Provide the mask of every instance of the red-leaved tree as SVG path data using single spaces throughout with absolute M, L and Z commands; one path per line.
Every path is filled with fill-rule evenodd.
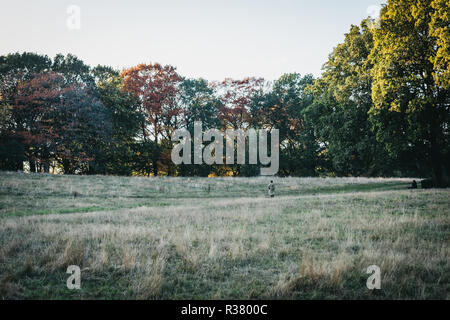
M 141 126 L 141 131 L 143 142 L 148 144 L 149 141 L 153 142 L 152 162 L 153 174 L 158 176 L 158 162 L 163 158 L 160 146 L 162 140 L 169 140 L 172 132 L 177 126 L 181 119 L 180 114 L 183 110 L 178 106 L 177 101 L 179 94 L 179 86 L 182 81 L 175 68 L 169 65 L 163 66 L 157 63 L 154 64 L 141 64 L 135 67 L 130 68 L 122 72 L 124 90 L 133 94 L 140 102 L 142 112 L 145 116 Z

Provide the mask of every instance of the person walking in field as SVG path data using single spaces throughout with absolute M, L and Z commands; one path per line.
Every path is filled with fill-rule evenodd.
M 271 180 L 269 185 L 268 186 L 268 193 L 270 197 L 274 197 L 275 193 L 275 186 L 272 180 Z

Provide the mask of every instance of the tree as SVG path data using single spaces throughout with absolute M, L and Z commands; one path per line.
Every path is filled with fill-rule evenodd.
M 152 159 L 153 174 L 158 176 L 158 163 L 161 159 L 161 155 L 162 151 L 160 145 L 160 140 L 170 140 L 171 134 L 178 124 L 180 120 L 180 115 L 181 110 L 177 104 L 177 100 L 179 92 L 179 85 L 182 80 L 173 66 L 164 66 L 157 63 L 153 64 L 141 64 L 137 66 L 123 71 L 121 75 L 123 78 L 123 89 L 133 94 L 138 99 L 140 106 L 140 111 L 146 116 L 141 124 L 141 138 L 144 144 L 148 145 L 151 140 L 154 144 Z
M 29 162 L 31 172 L 36 172 L 36 164 L 41 162 L 44 167 L 45 172 L 49 172 L 50 158 L 55 152 L 56 145 L 55 141 L 58 136 L 55 129 L 55 122 L 56 108 L 61 102 L 61 97 L 64 96 L 69 88 L 65 86 L 63 77 L 53 72 L 35 74 L 34 77 L 28 81 L 22 82 L 18 85 L 12 110 L 12 116 L 15 125 L 12 131 L 16 137 L 20 137 L 26 146 L 25 149 L 25 154 Z
M 1 102 L 11 104 L 13 98 L 16 92 L 18 86 L 21 82 L 29 80 L 38 73 L 42 72 L 49 71 L 51 67 L 51 59 L 47 56 L 43 56 L 33 53 L 24 52 L 23 54 L 16 53 L 5 56 L 0 56 L 0 94 Z
M 0 154 L 3 160 L 1 166 L 8 169 L 21 169 L 24 160 L 28 160 L 32 172 L 37 170 L 36 164 L 48 173 L 50 159 L 63 161 L 68 172 L 74 173 L 72 164 L 77 157 L 76 162 L 80 164 L 93 157 L 94 146 L 98 146 L 99 138 L 108 132 L 108 123 L 101 123 L 106 119 L 101 116 L 104 110 L 96 97 L 97 93 L 93 79 L 90 73 L 90 68 L 73 55 L 57 55 L 53 62 L 46 56 L 42 56 L 32 53 L 15 54 L 0 57 L 0 106 L 10 114 L 2 126 L 0 141 L 0 150 L 6 150 Z M 87 133 L 97 132 L 92 137 L 92 143 L 87 143 Z M 82 134 L 74 134 L 80 129 L 86 124 Z M 103 131 L 97 130 L 99 125 L 103 125 Z M 84 145 L 80 144 L 81 140 L 85 141 Z M 90 116 L 85 115 L 92 111 Z M 15 161 L 16 165 L 9 163 Z M 97 120 L 101 122 L 91 122 Z
M 370 111 L 371 120 L 374 125 L 378 140 L 385 144 L 389 152 L 395 156 L 406 155 L 415 161 L 422 173 L 429 171 L 438 186 L 449 185 L 449 129 L 450 105 L 448 83 L 448 59 L 445 41 L 448 37 L 449 15 L 445 9 L 446 5 L 439 1 L 425 0 L 420 1 L 410 0 L 390 0 L 381 12 L 379 28 L 373 29 L 374 45 L 370 58 L 373 65 L 373 81 L 372 96 L 374 104 Z
M 109 67 L 102 66 L 98 66 L 92 70 L 92 74 L 96 82 L 97 91 L 101 102 L 108 111 L 111 121 L 111 138 L 101 142 L 101 148 L 96 152 L 95 159 L 90 162 L 89 173 L 103 173 L 125 175 L 131 175 L 134 169 L 136 140 L 135 139 L 139 131 L 143 116 L 139 111 L 138 101 L 129 93 L 123 90 L 123 79 L 118 72 Z
M 326 149 L 324 153 L 331 163 L 331 170 L 340 175 L 376 175 L 391 170 L 389 158 L 384 150 L 383 145 L 377 142 L 375 135 L 371 130 L 372 126 L 368 119 L 368 112 L 372 106 L 371 90 L 372 84 L 372 78 L 371 74 L 372 64 L 368 58 L 373 46 L 373 39 L 368 20 L 364 20 L 359 27 L 353 25 L 345 36 L 345 40 L 334 49 L 323 68 L 324 71 L 321 78 L 317 79 L 311 89 L 315 96 L 314 103 L 307 109 L 307 116 L 313 124 L 316 135 Z
M 434 72 L 433 74 L 436 84 L 445 89 L 450 89 L 450 29 L 449 25 L 450 17 L 450 2 L 446 0 L 435 0 L 430 3 L 433 10 L 430 23 L 429 36 L 435 39 L 437 47 L 436 54 L 430 58 L 433 63 L 433 68 Z
M 193 132 L 194 122 L 197 121 L 201 121 L 204 129 L 215 128 L 220 128 L 221 124 L 218 115 L 221 104 L 220 100 L 214 96 L 214 89 L 210 86 L 209 86 L 207 81 L 203 79 L 184 79 L 180 87 L 180 106 L 183 110 L 182 114 L 183 118 L 183 125 Z
M 69 84 L 63 75 L 53 72 L 36 74 L 31 80 L 21 83 L 18 87 L 12 111 L 12 116 L 15 126 L 12 131 L 15 136 L 20 138 L 24 141 L 26 146 L 25 153 L 30 162 L 30 171 L 36 171 L 35 162 L 43 164 L 44 171 L 48 172 L 50 159 L 60 162 L 63 166 L 66 173 L 74 173 L 78 170 L 85 170 L 86 163 L 93 158 L 100 142 L 109 134 L 110 123 L 107 111 L 98 99 L 90 95 L 83 84 Z
M 95 82 L 94 77 L 89 66 L 75 56 L 71 54 L 65 56 L 61 54 L 57 54 L 53 61 L 51 69 L 55 72 L 62 74 L 67 82 L 71 84 L 83 84 L 86 88 L 90 90 L 95 88 Z
M 220 83 L 213 84 L 219 97 L 222 102 L 222 106 L 220 109 L 220 120 L 221 118 L 223 128 L 242 129 L 248 127 L 249 121 L 250 106 L 254 97 L 262 93 L 266 84 L 263 78 L 247 78 L 240 80 L 236 80 L 228 78 Z
M 183 119 L 180 124 L 180 128 L 186 128 L 190 133 L 192 138 L 194 135 L 194 121 L 201 121 L 202 123 L 203 130 L 214 128 L 219 129 L 221 128 L 221 122 L 218 116 L 220 108 L 222 105 L 220 100 L 214 96 L 214 88 L 210 86 L 206 80 L 202 79 L 184 79 L 180 86 L 180 97 L 179 101 L 180 107 L 183 111 L 181 114 Z M 206 176 L 213 171 L 213 167 L 205 164 L 199 165 L 190 164 L 190 165 L 181 164 L 179 169 L 182 176 Z M 193 160 L 193 148 L 191 157 Z
M 219 83 L 212 83 L 216 96 L 220 99 L 221 103 L 218 116 L 223 130 L 230 129 L 238 130 L 239 129 L 245 130 L 249 128 L 251 120 L 251 106 L 254 99 L 264 94 L 267 84 L 264 79 L 260 78 L 249 77 L 241 80 L 236 80 L 228 78 Z M 225 171 L 231 171 L 234 176 L 238 176 L 244 173 L 243 169 L 249 173 L 256 172 L 255 165 L 245 165 L 237 164 L 237 159 L 235 159 L 234 164 L 228 166 Z M 216 171 L 223 175 L 223 167 Z M 235 149 L 235 157 L 238 155 Z M 233 146 L 236 148 L 236 144 Z
M 43 56 L 33 53 L 25 53 L 21 54 L 17 53 L 0 56 L 0 109 L 2 121 L 0 131 L 0 168 L 11 170 L 23 170 L 23 161 L 26 160 L 25 155 L 25 141 L 21 138 L 11 133 L 15 125 L 12 116 L 11 118 L 12 105 L 16 96 L 17 88 L 19 84 L 32 78 L 37 73 L 47 71 L 51 68 L 51 61 L 47 56 Z
M 24 158 L 25 151 L 24 148 L 24 142 L 20 139 L 12 134 L 10 130 L 11 126 L 10 125 L 12 113 L 11 112 L 12 108 L 9 104 L 3 103 L 5 104 L 0 104 L 0 169 L 13 170 L 18 170 L 22 169 Z
M 110 141 L 112 132 L 111 115 L 99 99 L 95 96 L 82 84 L 70 85 L 70 89 L 65 94 L 58 108 L 58 114 L 53 117 L 56 121 L 56 131 L 59 138 L 56 140 L 57 146 L 57 158 L 63 166 L 66 173 L 89 172 L 89 165 L 99 154 L 105 141 Z
M 280 138 L 280 169 L 279 174 L 284 175 L 296 175 L 311 176 L 315 175 L 315 169 L 317 165 L 318 155 L 320 148 L 315 138 L 313 129 L 306 120 L 304 114 L 308 106 L 312 103 L 313 95 L 306 90 L 307 86 L 312 84 L 314 79 L 311 74 L 303 77 L 299 73 L 283 74 L 279 79 L 274 82 L 272 90 L 264 95 L 254 97 L 251 109 L 251 127 L 269 129 L 275 128 L 279 130 Z

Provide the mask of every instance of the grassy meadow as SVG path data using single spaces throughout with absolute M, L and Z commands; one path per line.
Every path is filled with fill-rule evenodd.
M 380 178 L 275 178 L 276 198 L 267 198 L 266 189 L 270 178 L 204 178 L 72 176 L 0 172 L 0 299 L 450 299 L 450 189 L 406 190 L 412 179 Z M 69 290 L 66 286 L 68 265 L 78 265 L 82 270 L 81 290 Z M 366 268 L 377 264 L 381 270 L 381 290 L 368 290 Z

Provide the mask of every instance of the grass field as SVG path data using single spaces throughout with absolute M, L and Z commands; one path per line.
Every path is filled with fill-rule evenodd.
M 0 299 L 282 299 L 450 299 L 450 189 L 406 190 L 411 179 L 322 178 L 275 178 L 277 196 L 271 199 L 265 195 L 269 178 L 163 178 L 44 175 L 1 172 L 0 177 Z M 82 270 L 81 290 L 69 290 L 66 286 L 68 265 L 78 265 Z M 381 270 L 381 290 L 368 290 L 366 268 L 377 264 Z

